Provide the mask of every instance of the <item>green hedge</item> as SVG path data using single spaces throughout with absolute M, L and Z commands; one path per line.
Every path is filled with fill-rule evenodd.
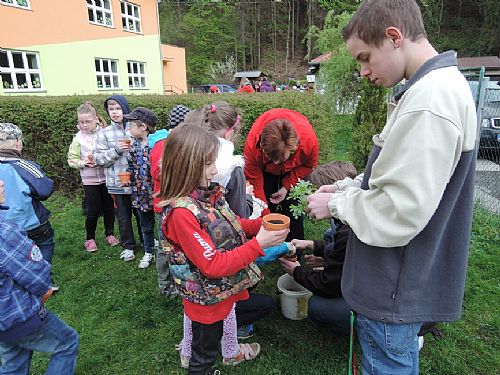
M 92 101 L 99 109 L 107 96 L 27 97 L 0 97 L 0 122 L 13 122 L 22 128 L 24 139 L 23 158 L 34 160 L 41 165 L 47 175 L 55 180 L 57 189 L 69 194 L 80 188 L 81 182 L 77 171 L 68 167 L 66 154 L 70 143 L 76 131 L 76 108 L 86 100 Z M 209 94 L 162 96 L 155 95 L 127 96 L 131 109 L 137 106 L 144 106 L 156 112 L 159 118 L 159 128 L 165 128 L 169 112 L 176 104 L 183 104 L 193 109 L 217 100 L 225 100 L 242 110 L 244 127 L 240 138 L 239 151 L 252 122 L 263 112 L 272 108 L 290 108 L 302 113 L 309 118 L 315 129 L 320 141 L 320 161 L 324 163 L 332 152 L 333 142 L 331 132 L 334 120 L 327 105 L 323 101 L 323 97 L 307 93 L 289 93 L 255 94 L 223 94 L 214 96 Z M 101 114 L 110 119 L 102 109 Z

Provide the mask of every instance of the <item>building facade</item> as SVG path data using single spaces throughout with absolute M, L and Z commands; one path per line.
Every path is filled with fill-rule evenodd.
M 0 0 L 0 24 L 2 28 L 0 35 L 0 74 L 1 78 L 0 95 L 77 95 L 118 93 L 129 94 L 163 94 L 187 92 L 187 86 L 184 48 L 162 45 L 160 41 L 157 0 Z

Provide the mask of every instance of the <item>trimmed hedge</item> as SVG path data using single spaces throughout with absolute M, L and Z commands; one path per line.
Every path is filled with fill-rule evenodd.
M 23 130 L 24 144 L 23 157 L 35 161 L 40 164 L 49 177 L 53 178 L 58 189 L 70 195 L 82 186 L 78 172 L 67 165 L 67 151 L 73 137 L 77 131 L 76 126 L 77 119 L 76 108 L 88 99 L 93 102 L 105 118 L 109 120 L 102 105 L 107 96 L 85 96 L 51 97 L 16 96 L 0 98 L 0 122 L 11 122 L 16 124 Z M 183 104 L 192 109 L 198 108 L 213 101 L 224 100 L 241 109 L 243 113 L 243 127 L 237 149 L 241 151 L 246 135 L 254 120 L 263 112 L 272 108 L 290 108 L 306 115 L 314 127 L 320 142 L 320 162 L 326 162 L 333 146 L 331 134 L 334 118 L 321 96 L 308 93 L 286 92 L 288 93 L 254 94 L 229 94 L 211 95 L 207 94 L 162 96 L 157 95 L 127 96 L 131 109 L 141 105 L 155 111 L 159 119 L 158 128 L 165 128 L 170 110 L 177 104 Z

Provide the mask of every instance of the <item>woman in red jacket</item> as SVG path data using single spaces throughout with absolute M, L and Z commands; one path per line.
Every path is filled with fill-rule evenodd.
M 293 239 L 304 239 L 303 218 L 294 219 L 290 212 L 289 206 L 295 202 L 286 199 L 290 188 L 310 173 L 318 163 L 318 155 L 319 147 L 317 138 L 311 124 L 305 116 L 295 111 L 288 109 L 272 109 L 265 112 L 256 119 L 249 133 L 244 147 L 245 169 L 245 175 L 248 181 L 253 185 L 255 196 L 268 204 L 269 209 L 263 211 L 263 215 L 274 211 L 289 216 L 291 220 L 290 231 L 287 241 Z

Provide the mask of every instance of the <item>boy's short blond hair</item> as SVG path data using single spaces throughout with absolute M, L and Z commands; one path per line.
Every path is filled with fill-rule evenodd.
M 349 22 L 342 30 L 342 35 L 345 41 L 349 40 L 352 37 L 357 37 L 368 45 L 372 45 L 379 47 L 386 38 L 386 29 L 390 27 L 395 27 L 400 30 L 404 37 L 412 41 L 427 37 L 420 9 L 415 0 L 365 0 L 353 16 Z

